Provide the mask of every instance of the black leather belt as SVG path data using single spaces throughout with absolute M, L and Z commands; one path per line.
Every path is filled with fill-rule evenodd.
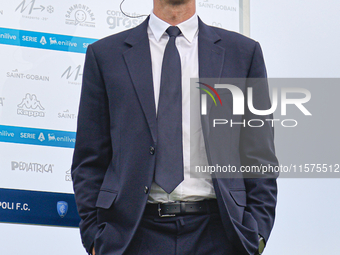
M 147 204 L 144 213 L 145 215 L 149 215 L 163 217 L 172 217 L 184 215 L 192 215 L 203 214 L 218 213 L 219 211 L 217 201 L 215 198 L 210 200 L 206 200 L 193 202 L 186 202 L 180 201 L 169 203 Z

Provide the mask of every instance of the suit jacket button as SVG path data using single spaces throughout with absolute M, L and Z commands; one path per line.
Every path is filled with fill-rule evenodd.
M 147 194 L 149 190 L 149 189 L 146 185 L 144 188 L 144 193 Z
M 152 146 L 150 146 L 150 150 L 149 151 L 151 155 L 154 155 L 155 153 L 155 148 Z

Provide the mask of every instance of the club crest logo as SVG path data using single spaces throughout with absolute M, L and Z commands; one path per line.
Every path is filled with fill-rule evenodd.
M 68 209 L 68 203 L 64 201 L 59 201 L 57 204 L 57 211 L 60 217 L 63 218 L 66 216 Z

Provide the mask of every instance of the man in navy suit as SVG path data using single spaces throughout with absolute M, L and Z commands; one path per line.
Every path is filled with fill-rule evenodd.
M 196 141 L 190 141 L 190 91 L 190 78 L 266 78 L 266 71 L 260 46 L 257 42 L 236 33 L 205 25 L 195 14 L 195 0 L 155 0 L 152 14 L 138 27 L 104 38 L 89 46 L 87 51 L 79 111 L 77 137 L 72 168 L 75 196 L 81 221 L 80 230 L 83 244 L 89 254 L 105 255 L 132 254 L 153 254 L 157 255 L 184 254 L 229 254 L 234 255 L 261 254 L 264 244 L 268 239 L 274 222 L 277 190 L 275 174 L 269 174 L 264 178 L 190 178 L 190 142 L 196 143 L 194 154 L 209 165 L 258 166 L 266 165 L 277 166 L 274 148 L 272 122 L 265 121 L 261 128 L 238 125 L 232 129 L 224 128 L 217 132 L 209 132 L 209 118 L 203 117 L 198 126 Z M 175 150 L 169 147 L 172 141 L 163 142 L 173 129 L 166 130 L 165 138 L 161 118 L 167 112 L 162 109 L 168 96 L 164 87 L 167 66 L 175 61 L 171 72 L 179 74 L 180 105 L 168 108 L 180 109 L 182 116 L 174 121 L 180 121 L 180 150 Z M 270 109 L 267 84 L 259 82 L 256 86 L 253 101 L 257 109 Z M 238 116 L 240 122 L 256 117 L 247 109 L 243 116 Z M 224 106 L 231 119 L 232 106 L 229 99 Z M 246 94 L 248 83 L 243 83 L 238 87 Z M 257 119 L 267 119 L 273 116 L 256 116 Z M 174 53 L 165 53 L 168 46 Z M 163 172 L 159 169 L 166 167 L 171 170 Z M 173 151 L 177 159 L 171 161 Z M 173 59 L 166 62 L 167 57 Z

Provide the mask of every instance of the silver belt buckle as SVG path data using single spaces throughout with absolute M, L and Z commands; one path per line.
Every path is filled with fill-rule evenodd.
M 164 216 L 161 212 L 161 203 L 158 203 L 158 211 L 159 217 L 163 218 L 164 217 L 174 217 L 177 215 L 173 214 L 164 214 Z

